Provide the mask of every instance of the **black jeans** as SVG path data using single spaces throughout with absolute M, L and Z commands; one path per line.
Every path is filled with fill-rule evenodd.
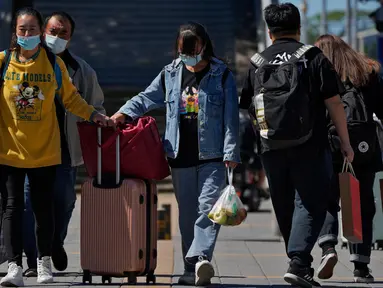
M 373 187 L 375 176 L 375 170 L 368 167 L 363 167 L 353 166 L 354 170 L 360 186 L 360 199 L 362 222 L 363 243 L 350 245 L 350 261 L 355 262 L 366 263 L 366 264 L 370 263 L 371 248 L 373 233 L 373 220 L 375 213 L 375 203 L 373 191 Z M 338 216 L 340 195 L 338 173 L 335 173 L 333 177 L 333 181 L 331 197 L 329 199 L 329 206 L 324 225 L 319 238 L 319 246 L 322 247 L 329 245 L 334 246 L 338 243 L 338 239 L 339 225 Z M 340 172 L 340 168 L 334 165 L 334 171 Z
M 23 237 L 24 190 L 25 177 L 27 174 L 30 182 L 31 195 L 31 202 L 36 222 L 36 236 L 38 252 L 38 257 L 51 256 L 51 248 L 54 230 L 53 203 L 54 183 L 56 170 L 56 166 L 52 166 L 26 169 L 0 165 L 0 173 L 1 177 L 0 186 L 3 205 L 3 228 L 5 245 L 8 258 L 8 262 L 15 262 L 22 267 Z
M 268 178 L 272 202 L 274 207 L 276 218 L 285 242 L 288 257 L 296 264 L 302 266 L 310 267 L 313 260 L 311 252 L 316 242 L 325 220 L 328 202 L 327 196 L 330 191 L 330 187 L 332 171 L 331 154 L 327 149 L 315 145 L 315 143 L 308 143 L 292 148 L 265 152 L 261 157 Z

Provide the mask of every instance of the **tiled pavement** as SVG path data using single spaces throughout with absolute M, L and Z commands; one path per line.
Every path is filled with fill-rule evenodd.
M 287 259 L 284 252 L 284 244 L 273 234 L 272 219 L 270 212 L 270 203 L 264 203 L 261 213 L 251 214 L 243 225 L 235 228 L 222 228 L 215 252 L 214 264 L 217 277 L 214 278 L 214 287 L 272 287 L 276 288 L 289 287 L 282 279 L 287 267 Z M 160 203 L 172 203 L 173 241 L 159 241 L 159 263 L 156 271 L 157 281 L 156 286 L 146 286 L 144 278 L 139 278 L 137 286 L 142 287 L 163 287 L 180 286 L 176 284 L 179 276 L 182 272 L 182 261 L 179 236 L 177 230 L 177 211 L 173 196 L 161 194 Z M 66 245 L 69 256 L 69 267 L 65 273 L 56 273 L 55 279 L 57 283 L 41 286 L 46 287 L 90 286 L 82 284 L 82 277 L 80 265 L 79 242 L 79 216 L 80 198 L 71 223 Z M 336 267 L 333 280 L 321 282 L 324 287 L 383 287 L 383 251 L 373 251 L 372 262 L 370 267 L 377 282 L 371 285 L 357 284 L 352 283 L 352 266 L 348 260 L 348 250 L 338 249 L 340 261 Z M 111 285 L 101 284 L 101 277 L 94 276 L 92 286 L 128 286 L 125 279 L 118 279 L 114 278 Z M 25 280 L 26 286 L 39 287 L 35 278 Z M 315 260 L 314 267 L 317 267 L 320 259 L 320 249 L 315 249 L 314 254 Z M 0 268 L 5 273 L 6 267 L 4 263 Z

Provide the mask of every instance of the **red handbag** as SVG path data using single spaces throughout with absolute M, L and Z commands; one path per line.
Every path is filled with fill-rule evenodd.
M 132 123 L 119 126 L 116 130 L 110 127 L 102 127 L 102 140 L 101 144 L 102 152 L 102 174 L 112 174 L 116 173 L 116 147 L 117 135 L 120 135 L 120 151 L 121 175 L 127 177 L 134 177 L 144 179 L 157 180 L 161 180 L 170 175 L 170 171 L 158 130 L 156 124 L 155 119 L 151 117 L 142 117 Z M 77 122 L 78 127 L 84 163 L 89 177 L 95 177 L 97 173 L 97 126 L 88 122 Z
M 343 235 L 349 242 L 354 243 L 363 243 L 362 222 L 361 218 L 361 214 L 360 193 L 359 182 L 356 178 L 354 171 L 350 163 L 345 159 L 344 162 L 342 171 L 339 175 L 339 183 L 341 203 L 342 223 Z M 349 169 L 351 173 L 347 172 Z

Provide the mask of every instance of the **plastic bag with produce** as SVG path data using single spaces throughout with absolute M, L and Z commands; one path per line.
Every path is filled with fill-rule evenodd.
M 237 195 L 234 186 L 232 185 L 233 179 L 233 169 L 228 168 L 228 173 L 229 185 L 224 188 L 220 197 L 213 207 L 208 216 L 211 221 L 224 226 L 236 226 L 241 224 L 245 220 L 247 216 L 247 212 L 243 204 Z

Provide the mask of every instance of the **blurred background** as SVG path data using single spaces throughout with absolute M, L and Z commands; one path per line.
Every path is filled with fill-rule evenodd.
M 289 2 L 274 0 L 96 0 L 0 0 L 0 50 L 6 49 L 10 43 L 12 15 L 21 7 L 32 6 L 37 8 L 45 17 L 54 11 L 61 10 L 70 14 L 76 22 L 76 30 L 73 36 L 70 47 L 71 51 L 86 60 L 96 71 L 101 85 L 105 93 L 105 105 L 108 115 L 112 114 L 128 99 L 147 86 L 163 67 L 172 60 L 174 43 L 179 25 L 190 20 L 197 21 L 205 25 L 214 43 L 217 55 L 226 59 L 237 78 L 239 91 L 248 66 L 248 60 L 256 51 L 265 49 L 270 44 L 262 16 L 262 10 L 271 3 Z M 300 9 L 302 20 L 302 42 L 312 44 L 319 35 L 326 33 L 333 33 L 341 36 L 356 49 L 383 63 L 383 38 L 378 30 L 383 31 L 383 1 L 369 0 L 289 0 Z M 156 117 L 161 134 L 164 127 L 163 110 L 151 114 Z
M 100 83 L 107 93 L 109 91 L 134 93 L 145 88 L 165 64 L 169 63 L 173 57 L 173 48 L 178 26 L 182 23 L 191 20 L 200 22 L 206 26 L 213 40 L 218 55 L 228 60 L 232 69 L 236 72 L 239 86 L 246 70 L 248 59 L 255 51 L 262 50 L 270 44 L 266 36 L 262 15 L 262 9 L 270 3 L 287 2 L 275 0 L 107 0 L 64 0 L 60 1 L 42 0 L 0 0 L 0 49 L 6 49 L 10 40 L 12 14 L 22 6 L 34 6 L 45 16 L 54 11 L 63 10 L 70 14 L 76 21 L 76 30 L 71 43 L 71 50 L 86 60 L 97 72 Z M 381 61 L 379 45 L 379 33 L 374 22 L 369 15 L 380 7 L 383 1 L 369 0 L 291 0 L 291 2 L 300 8 L 302 16 L 302 42 L 313 43 L 320 34 L 329 33 L 340 35 L 357 49 Z M 376 14 L 376 19 L 383 22 L 383 11 Z

